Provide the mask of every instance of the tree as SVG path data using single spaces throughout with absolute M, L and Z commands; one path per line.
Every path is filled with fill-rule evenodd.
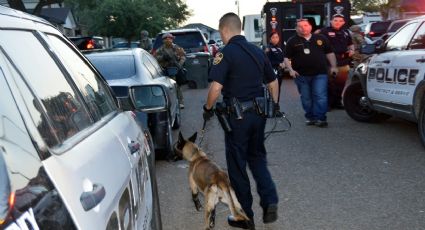
M 174 28 L 186 20 L 190 13 L 186 4 L 183 0 L 106 0 L 102 1 L 94 0 L 65 0 L 65 3 L 72 8 L 79 24 L 83 24 L 89 29 L 90 33 L 108 36 L 123 37 L 129 41 L 140 36 L 140 30 L 147 30 L 153 35 L 164 29 Z

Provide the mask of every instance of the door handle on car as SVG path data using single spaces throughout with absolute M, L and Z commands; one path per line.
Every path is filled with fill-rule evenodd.
M 87 211 L 97 206 L 104 198 L 106 193 L 103 185 L 99 184 L 93 184 L 93 190 L 88 192 L 83 192 L 80 197 L 80 201 L 82 205 L 84 210 Z
M 382 61 L 382 63 L 389 64 L 390 62 L 390 60 L 386 60 Z
M 416 59 L 416 62 L 420 63 L 424 63 L 425 62 L 425 58 L 419 58 L 421 59 Z
M 133 141 L 130 141 L 132 142 L 128 143 L 128 147 L 131 153 L 132 154 L 139 151 L 140 149 L 140 143 L 136 141 L 137 142 Z

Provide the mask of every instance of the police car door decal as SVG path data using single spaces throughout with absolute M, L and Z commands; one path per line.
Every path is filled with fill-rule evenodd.
M 383 53 L 375 56 L 372 58 L 368 66 L 367 77 L 367 88 L 368 94 L 370 99 L 375 100 L 386 102 L 392 102 L 392 96 L 397 86 L 394 84 L 392 79 L 394 75 L 392 65 L 394 56 L 398 55 L 399 51 L 393 51 L 391 52 Z

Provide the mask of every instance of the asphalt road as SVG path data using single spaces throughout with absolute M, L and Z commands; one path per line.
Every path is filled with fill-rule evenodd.
M 412 230 L 425 229 L 425 151 L 420 142 L 415 124 L 399 119 L 393 118 L 385 122 L 376 124 L 360 123 L 353 120 L 342 110 L 334 110 L 328 113 L 329 128 L 321 128 L 304 125 L 304 118 L 298 93 L 292 80 L 284 80 L 281 105 L 293 125 L 290 131 L 270 136 L 266 142 L 268 153 L 269 168 L 276 183 L 280 200 L 279 205 L 279 220 L 275 223 L 266 225 L 262 223 L 262 211 L 258 204 L 259 200 L 253 179 L 251 183 L 253 190 L 256 229 L 309 230 L 343 230 L 347 229 L 364 230 L 384 229 L 389 230 Z M 188 181 L 188 164 L 184 161 L 173 162 L 157 161 L 157 171 L 163 227 L 164 230 L 188 230 L 203 229 L 204 213 L 196 211 L 192 201 Z M 205 102 L 208 89 L 184 89 L 185 105 L 182 116 L 182 124 L 180 131 L 187 137 L 200 130 L 202 125 L 202 106 Z M 208 125 L 201 148 L 224 169 L 225 167 L 223 132 L 216 121 L 212 120 Z M 216 229 L 234 229 L 227 225 L 226 218 L 230 211 L 223 204 L 217 207 Z M 278 123 L 277 129 L 285 128 L 283 123 Z M 178 130 L 173 134 L 177 136 Z

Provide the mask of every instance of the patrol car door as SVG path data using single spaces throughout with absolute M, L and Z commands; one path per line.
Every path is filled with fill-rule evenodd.
M 415 22 L 404 28 L 413 28 L 412 32 L 409 35 L 409 44 L 406 49 L 402 51 L 395 57 L 392 65 L 393 67 L 393 74 L 391 78 L 395 89 L 393 99 L 395 104 L 403 106 L 404 105 L 408 105 L 407 110 L 413 103 L 413 99 L 416 87 L 424 78 L 425 66 L 425 55 L 424 51 L 425 47 L 425 24 L 423 23 L 417 30 L 419 23 Z M 416 34 L 412 33 L 416 31 Z
M 408 91 L 409 84 L 401 84 L 408 78 L 402 73 L 401 77 L 397 77 L 398 72 L 396 69 L 400 62 L 404 62 L 402 59 L 403 54 L 408 45 L 412 35 L 416 27 L 413 23 L 406 26 L 388 40 L 385 45 L 385 52 L 375 55 L 369 63 L 367 82 L 367 91 L 370 99 L 383 106 L 394 106 L 394 103 L 400 103 L 404 97 L 402 92 Z

